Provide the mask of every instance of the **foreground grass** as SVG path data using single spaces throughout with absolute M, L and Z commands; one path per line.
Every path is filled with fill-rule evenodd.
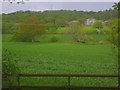
M 15 58 L 18 58 L 18 65 L 21 70 L 21 73 L 40 74 L 117 74 L 117 60 L 113 54 L 112 50 L 110 45 L 86 45 L 61 43 L 32 43 L 12 42 L 4 42 L 3 44 L 3 48 L 6 48 L 17 55 L 16 56 Z M 99 86 L 97 85 L 116 86 L 117 84 L 117 78 L 111 78 L 109 79 L 105 78 L 71 78 L 72 81 L 71 82 L 72 85 L 92 85 Z M 30 84 L 34 85 L 38 84 L 43 85 L 67 85 L 67 78 L 53 78 L 47 77 L 49 78 L 44 77 L 38 78 L 32 78 L 28 77 L 30 78 L 21 78 L 22 85 L 23 84 Z

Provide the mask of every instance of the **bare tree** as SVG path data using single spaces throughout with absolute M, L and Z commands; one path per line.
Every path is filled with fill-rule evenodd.
M 26 2 L 24 1 L 28 1 L 30 0 L 3 0 L 4 2 L 8 2 L 12 4 L 12 3 L 16 2 L 14 3 L 20 4 L 24 4 Z

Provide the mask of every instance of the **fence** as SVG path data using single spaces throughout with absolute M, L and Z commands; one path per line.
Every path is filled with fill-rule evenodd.
M 13 86 L 11 87 L 18 88 L 65 88 L 69 90 L 74 88 L 85 89 L 107 89 L 120 90 L 119 84 L 118 86 L 75 86 L 71 85 L 71 77 L 94 77 L 109 78 L 116 78 L 120 77 L 120 75 L 89 75 L 83 74 L 85 75 L 81 74 L 18 74 L 17 77 L 18 86 Z M 67 77 L 68 78 L 67 81 L 68 82 L 66 86 L 45 86 L 37 85 L 39 86 L 31 85 L 20 85 L 20 77 Z

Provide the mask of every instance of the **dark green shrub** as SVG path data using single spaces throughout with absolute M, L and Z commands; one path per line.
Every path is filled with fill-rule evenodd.
M 51 39 L 51 42 L 58 42 L 59 40 L 59 38 L 55 36 L 54 35 Z
M 6 87 L 10 86 L 11 85 L 15 84 L 15 78 L 17 77 L 15 77 L 18 72 L 19 74 L 19 70 L 17 66 L 17 58 L 15 58 L 15 55 L 14 55 L 9 51 L 7 49 L 3 49 L 2 54 L 2 74 L 3 84 L 3 88 Z

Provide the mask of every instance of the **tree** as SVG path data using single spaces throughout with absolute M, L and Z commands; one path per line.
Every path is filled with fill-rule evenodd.
M 14 24 L 3 22 L 2 23 L 2 34 L 5 34 L 10 33 L 14 30 L 13 29 Z
M 83 25 L 85 24 L 85 22 L 86 18 L 79 18 L 79 23 Z
M 103 25 L 101 21 L 96 21 L 93 25 L 93 27 L 99 29 L 103 28 Z
M 55 24 L 59 27 L 65 27 L 67 24 L 67 20 L 64 18 L 57 18 L 55 22 Z
M 101 21 L 96 21 L 93 25 L 94 29 L 95 27 L 98 34 L 99 33 L 101 32 L 100 29 L 103 28 L 103 25 Z
M 69 26 L 69 32 L 72 36 L 75 41 L 75 42 L 79 42 L 84 43 L 86 42 L 87 38 L 82 28 L 84 27 L 82 25 L 74 24 L 73 24 Z
M 2 1 L 7 1 L 11 3 L 11 5 L 14 1 L 15 2 L 18 4 L 21 4 L 19 3 L 23 4 L 26 3 L 24 2 L 28 0 L 4 0 Z
M 120 19 L 117 18 L 115 19 L 113 19 L 109 20 L 108 26 L 112 29 L 111 30 L 109 34 L 110 42 L 116 46 L 118 46 L 118 39 L 119 35 L 118 24 L 118 20 Z
M 108 24 L 109 28 L 110 26 L 112 30 L 111 33 L 111 41 L 114 45 L 119 46 L 120 44 L 120 42 L 118 41 L 120 37 L 120 29 L 119 31 L 120 27 L 119 25 L 120 21 L 120 16 L 119 18 L 120 10 L 120 2 L 116 3 L 113 3 L 115 4 L 111 7 L 115 8 L 113 9 L 118 11 L 118 17 L 114 19 L 111 19 Z
M 46 21 L 50 23 L 54 23 L 55 25 L 56 18 L 54 17 L 46 17 Z M 47 12 L 47 11 L 46 10 L 46 12 Z
M 38 20 L 36 16 L 31 16 L 27 18 L 24 22 L 20 23 L 19 27 L 18 28 L 20 29 L 16 30 L 15 31 L 14 38 L 17 40 L 21 41 L 34 42 L 35 41 L 35 37 L 39 35 L 41 35 L 45 33 L 45 22 L 42 20 Z
M 119 11 L 120 9 L 120 2 L 116 3 L 115 2 L 113 6 L 112 6 L 114 9 Z
M 52 23 L 47 23 L 46 26 L 47 33 L 55 33 L 57 30 L 58 26 L 56 24 Z

